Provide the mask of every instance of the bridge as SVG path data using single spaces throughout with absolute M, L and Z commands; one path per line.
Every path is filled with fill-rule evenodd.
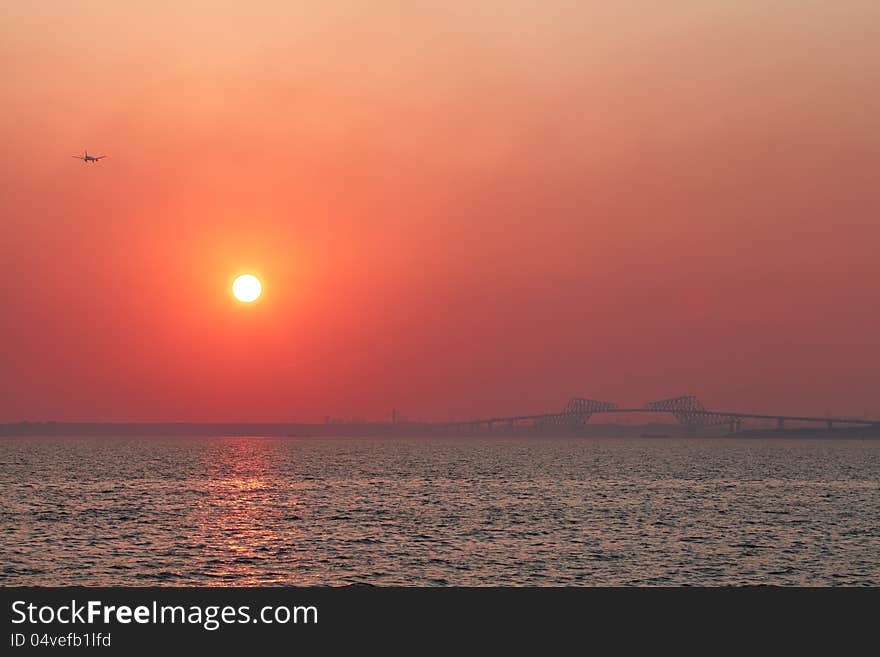
M 575 428 L 588 422 L 593 415 L 606 414 L 666 413 L 671 415 L 689 433 L 694 433 L 700 429 L 711 427 L 727 426 L 732 434 L 741 430 L 743 420 L 766 420 L 775 421 L 778 428 L 783 429 L 787 422 L 824 425 L 829 429 L 839 426 L 880 426 L 880 421 L 860 418 L 778 415 L 708 410 L 695 395 L 686 395 L 646 403 L 643 407 L 620 407 L 615 403 L 578 397 L 572 398 L 560 412 L 488 418 L 444 423 L 437 427 L 450 432 L 491 432 L 501 427 L 511 430 L 517 426 Z

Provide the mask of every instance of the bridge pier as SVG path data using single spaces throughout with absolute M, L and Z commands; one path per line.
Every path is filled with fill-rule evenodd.
M 785 420 L 783 418 L 779 418 L 777 421 L 778 428 L 780 429 L 784 429 L 785 424 Z

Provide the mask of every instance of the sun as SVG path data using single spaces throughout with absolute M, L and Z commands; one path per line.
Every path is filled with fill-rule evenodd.
M 260 297 L 262 290 L 262 286 L 260 281 L 256 276 L 249 274 L 244 274 L 237 277 L 234 281 L 232 287 L 233 294 L 240 302 L 250 303 L 256 300 Z

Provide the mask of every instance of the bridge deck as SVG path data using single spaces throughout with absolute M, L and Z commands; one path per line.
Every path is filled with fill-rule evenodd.
M 590 415 L 609 413 L 661 413 L 672 414 L 679 412 L 697 415 L 738 419 L 758 419 L 807 422 L 869 425 L 877 425 L 880 421 L 860 418 L 797 416 L 761 414 L 708 410 L 697 411 L 688 409 L 666 409 L 662 410 L 649 408 L 617 408 L 592 411 Z M 499 423 L 558 418 L 578 414 L 554 413 L 537 414 L 488 418 L 441 423 L 446 427 L 493 423 Z

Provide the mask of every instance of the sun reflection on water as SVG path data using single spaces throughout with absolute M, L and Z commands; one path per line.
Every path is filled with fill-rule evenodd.
M 205 550 L 208 554 L 205 576 L 218 585 L 233 583 L 246 586 L 283 583 L 290 575 L 280 572 L 273 572 L 271 566 L 277 554 L 290 552 L 290 545 L 296 534 L 296 525 L 284 521 L 294 515 L 291 510 L 299 504 L 289 487 L 269 476 L 272 454 L 272 442 L 260 438 L 234 437 L 218 441 L 218 449 L 210 455 L 217 458 L 210 466 L 206 497 L 200 505 L 200 533 L 206 545 Z

